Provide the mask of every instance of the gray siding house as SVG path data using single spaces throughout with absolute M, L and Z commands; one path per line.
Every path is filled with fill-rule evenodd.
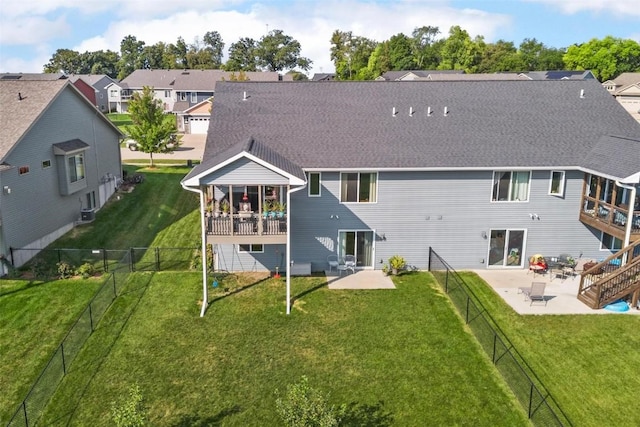
M 182 180 L 183 187 L 201 194 L 203 244 L 211 244 L 216 254 L 214 268 L 228 270 L 326 271 L 328 255 L 355 255 L 358 269 L 380 269 L 393 254 L 404 256 L 411 267 L 428 269 L 428 251 L 431 246 L 456 269 L 500 268 L 527 269 L 529 256 L 538 252 L 548 255 L 565 253 L 599 260 L 640 238 L 640 208 L 637 195 L 640 179 L 640 127 L 596 80 L 564 81 L 472 81 L 334 82 L 325 86 L 303 81 L 281 84 L 236 82 L 218 83 L 203 161 Z M 217 216 L 220 204 L 231 204 L 229 217 Z
M 11 250 L 17 248 L 41 249 L 83 220 L 90 220 L 115 191 L 117 180 L 122 176 L 119 141 L 122 136 L 118 129 L 81 94 L 69 80 L 49 81 L 0 81 L 0 121 L 2 128 L 0 135 L 0 254 L 17 268 L 38 252 Z M 2 272 L 6 273 L 6 265 L 2 263 Z
M 95 105 L 101 112 L 106 113 L 110 112 L 109 109 L 109 99 L 107 87 L 112 84 L 118 81 L 104 74 L 73 74 L 68 76 L 68 77 L 73 83 L 79 79 L 84 81 L 91 86 L 92 86 L 95 91 Z

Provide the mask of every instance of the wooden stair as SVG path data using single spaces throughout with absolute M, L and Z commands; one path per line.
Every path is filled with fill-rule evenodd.
M 640 295 L 640 241 L 637 241 L 599 263 L 582 272 L 579 290 L 577 297 L 581 302 L 594 309 L 599 309 L 613 302 L 633 294 L 632 303 L 636 304 Z

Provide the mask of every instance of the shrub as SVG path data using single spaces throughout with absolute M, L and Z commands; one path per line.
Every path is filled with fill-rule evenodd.
M 78 267 L 75 273 L 81 276 L 85 279 L 90 277 L 94 275 L 96 271 L 94 266 L 90 263 L 85 263 Z
M 63 261 L 56 264 L 57 268 L 58 276 L 61 279 L 66 279 L 71 277 L 74 275 L 75 271 L 72 265 L 66 262 Z
M 283 398 L 279 397 L 276 400 L 276 410 L 286 426 L 295 427 L 329 427 L 338 426 L 341 419 L 347 410 L 344 404 L 337 408 L 328 404 L 327 399 L 319 392 L 309 386 L 307 376 L 302 376 L 301 380 L 297 383 L 288 386 L 286 395 Z
M 399 270 L 403 269 L 406 265 L 406 260 L 402 257 L 398 255 L 393 255 L 389 260 L 389 264 L 391 269 L 394 270 Z
M 146 417 L 146 409 L 143 404 L 143 398 L 142 393 L 138 384 L 133 384 L 129 389 L 128 396 L 123 397 L 119 402 L 113 402 L 111 407 L 112 419 L 116 427 L 141 427 L 145 425 Z

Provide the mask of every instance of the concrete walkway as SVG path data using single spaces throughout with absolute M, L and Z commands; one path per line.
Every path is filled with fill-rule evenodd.
M 527 269 L 505 270 L 496 270 L 484 269 L 473 271 L 493 288 L 496 293 L 519 314 L 601 314 L 636 315 L 640 314 L 640 310 L 634 309 L 624 312 L 616 312 L 605 309 L 593 310 L 577 299 L 580 280 L 580 274 L 563 279 L 556 277 L 551 277 L 548 273 L 535 275 Z M 530 303 L 519 290 L 520 287 L 529 287 L 533 281 L 546 282 L 545 290 L 546 304 L 539 302 Z

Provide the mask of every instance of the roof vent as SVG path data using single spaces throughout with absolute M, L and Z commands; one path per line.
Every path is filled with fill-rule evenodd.
M 392 117 L 395 117 L 397 114 L 396 108 L 394 106 L 392 109 Z
M 580 94 L 580 98 L 583 99 L 585 98 L 585 90 L 583 89 L 581 89 Z
M 20 101 L 24 99 L 21 94 L 21 92 L 18 92 L 18 100 Z
M 248 98 L 248 96 L 246 91 L 244 91 L 243 94 L 243 99 L 241 100 L 246 101 Z
M 448 116 L 449 112 L 449 110 L 447 106 L 445 106 L 443 112 L 443 114 L 445 117 Z
M 409 112 L 409 116 L 412 117 L 413 117 L 414 113 L 413 107 L 410 107 Z
M 430 106 L 429 106 L 427 110 L 427 117 L 431 117 L 433 113 L 433 112 Z

